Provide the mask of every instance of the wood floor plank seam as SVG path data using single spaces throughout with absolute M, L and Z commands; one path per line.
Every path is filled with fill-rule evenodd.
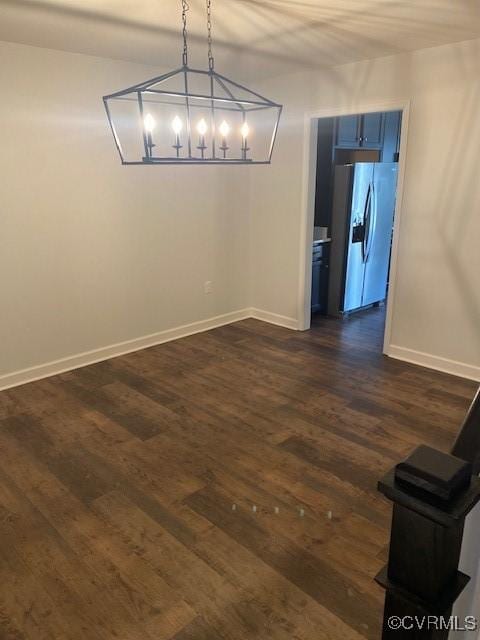
M 378 477 L 421 442 L 445 450 L 452 444 L 476 388 L 476 383 L 387 358 L 382 353 L 384 308 L 342 320 L 315 317 L 310 331 L 298 332 L 249 319 L 0 392 L 0 638 L 7 640 L 355 640 L 379 638 L 383 594 L 372 578 L 387 558 L 391 508 L 375 490 Z

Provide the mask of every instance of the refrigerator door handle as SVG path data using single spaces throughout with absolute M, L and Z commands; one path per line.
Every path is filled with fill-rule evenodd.
M 370 226 L 371 208 L 371 197 L 372 183 L 370 183 L 368 187 L 365 203 L 363 219 L 364 232 L 362 242 L 362 261 L 365 263 L 368 258 L 368 242 L 370 235 L 369 230 Z
M 377 223 L 377 206 L 376 191 L 373 181 L 369 188 L 370 199 L 369 208 L 369 219 L 368 230 L 367 249 L 366 253 L 365 262 L 367 262 L 369 258 L 375 234 Z

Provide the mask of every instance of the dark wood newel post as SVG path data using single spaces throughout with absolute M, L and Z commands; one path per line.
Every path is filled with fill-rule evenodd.
M 465 517 L 480 499 L 480 479 L 472 476 L 472 465 L 461 459 L 425 446 L 419 446 L 408 459 L 391 470 L 378 484 L 378 490 L 393 502 L 392 528 L 388 563 L 375 579 L 386 589 L 382 639 L 386 640 L 412 638 L 441 640 L 448 637 L 448 625 L 453 605 L 470 578 L 458 570 Z

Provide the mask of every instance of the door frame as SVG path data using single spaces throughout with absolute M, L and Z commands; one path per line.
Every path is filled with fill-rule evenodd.
M 316 172 L 318 119 L 322 118 L 378 112 L 402 111 L 402 120 L 400 136 L 399 166 L 397 186 L 397 193 L 394 222 L 391 261 L 389 275 L 389 294 L 387 299 L 386 318 L 383 348 L 383 353 L 389 355 L 398 271 L 399 237 L 403 206 L 404 180 L 406 164 L 410 103 L 410 99 L 400 98 L 401 99 L 374 103 L 358 103 L 354 107 L 332 108 L 318 108 L 306 114 L 304 122 L 302 192 L 298 302 L 297 316 L 299 330 L 309 330 L 311 323 L 311 282 L 313 233 L 315 205 Z

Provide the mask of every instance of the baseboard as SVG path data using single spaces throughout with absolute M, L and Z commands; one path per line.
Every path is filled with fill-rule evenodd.
M 156 333 L 85 352 L 8 374 L 0 376 L 0 391 L 93 364 L 115 357 L 212 329 L 248 318 L 253 318 L 291 329 L 298 329 L 298 323 L 295 319 L 253 308 L 246 308 L 241 310 L 228 313 Z
M 0 391 L 48 377 L 115 357 L 205 331 L 251 317 L 251 309 L 248 308 L 224 314 L 204 320 L 185 325 L 126 341 L 67 357 L 44 364 L 21 370 L 13 373 L 0 376 Z
M 299 324 L 297 319 L 281 315 L 263 310 L 255 308 L 250 308 L 250 317 L 267 322 L 268 323 L 295 330 L 299 330 Z
M 480 381 L 480 367 L 475 366 L 441 357 L 410 349 L 394 345 L 388 347 L 387 355 L 394 358 L 453 375 L 469 379 L 476 381 Z
M 249 318 L 254 318 L 272 324 L 294 330 L 299 330 L 298 320 L 290 317 L 255 308 L 247 308 L 228 313 L 127 341 L 122 342 L 71 356 L 8 374 L 0 376 L 0 391 L 48 377 L 115 357 L 205 331 L 221 326 Z M 480 382 L 480 367 L 475 366 L 390 344 L 387 355 L 394 358 L 457 376 Z

